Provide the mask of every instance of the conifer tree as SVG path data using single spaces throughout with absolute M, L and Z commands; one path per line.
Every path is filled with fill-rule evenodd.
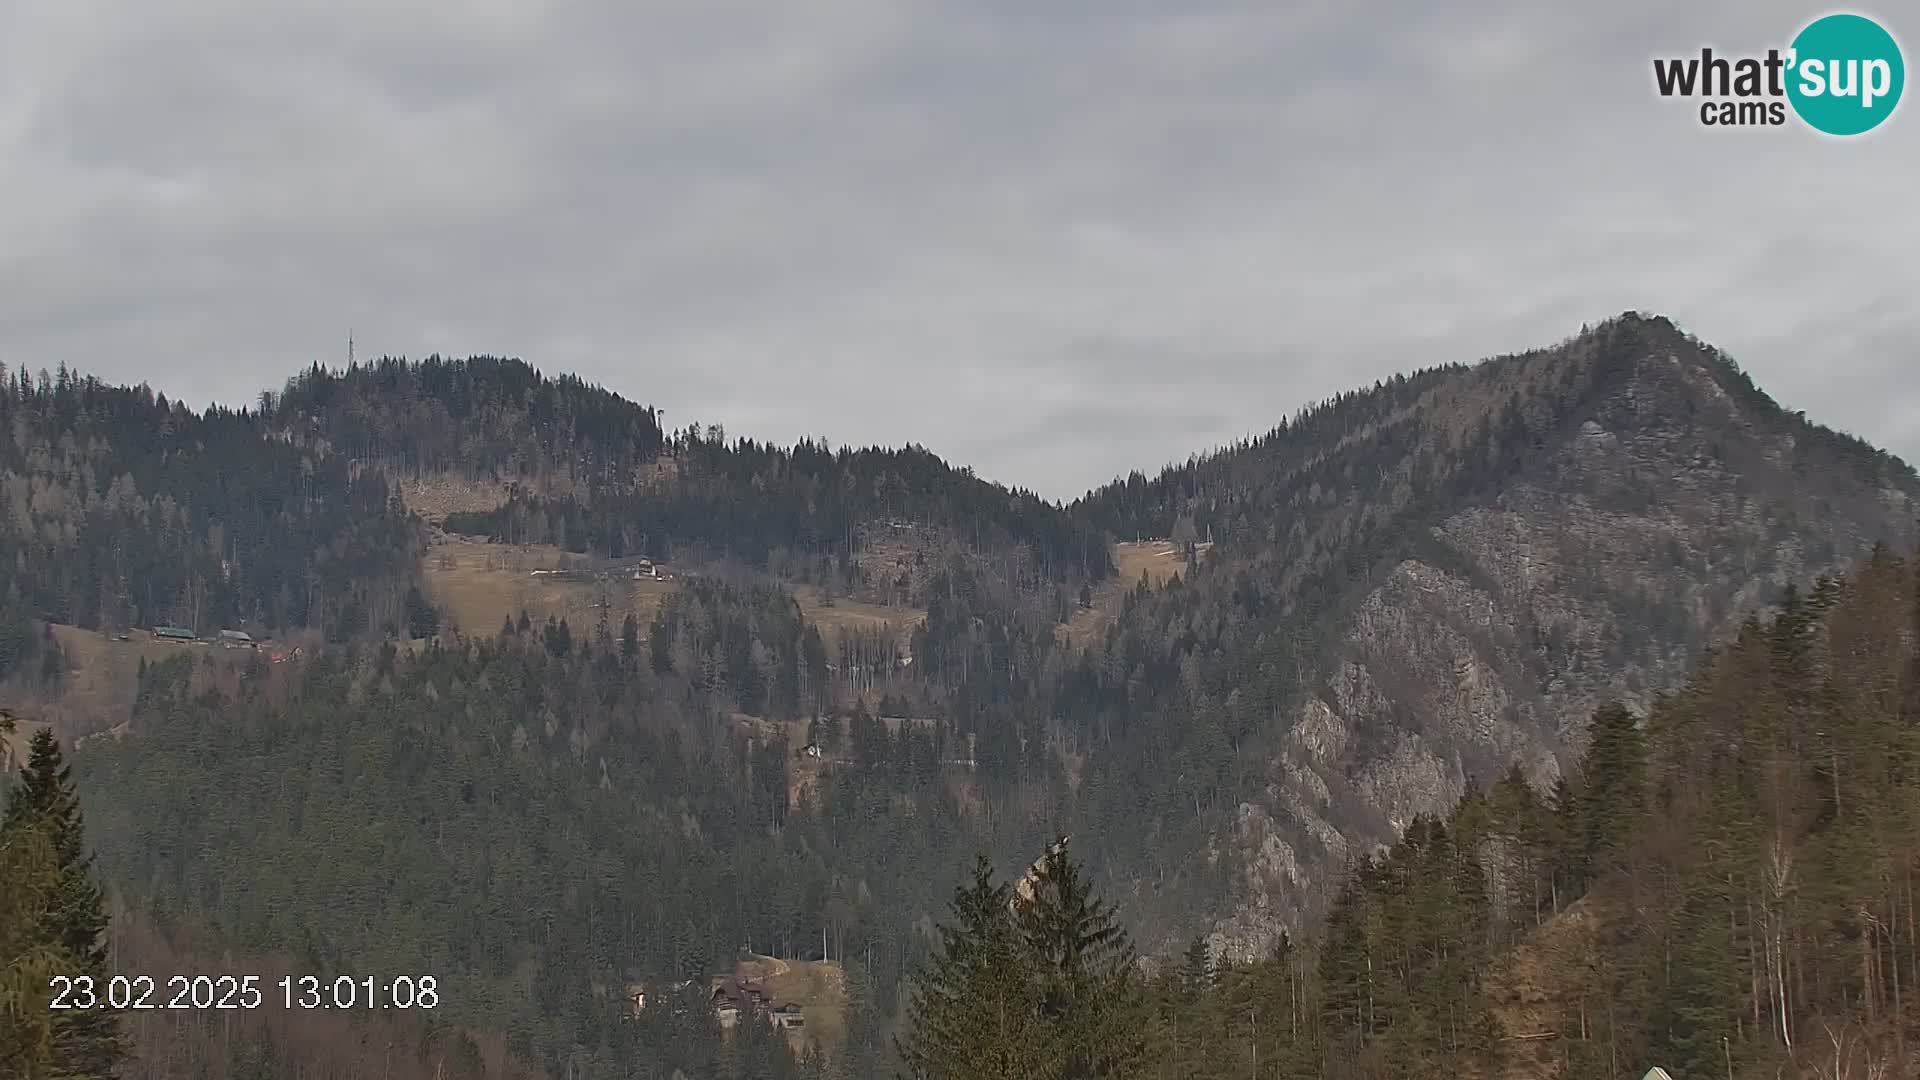
M 1211 989 L 1213 984 L 1213 974 L 1211 958 L 1204 938 L 1197 936 L 1192 939 L 1182 959 L 1181 978 L 1181 988 L 1188 996 L 1196 998 Z
M 1584 762 L 1580 809 L 1583 845 L 1583 872 L 1591 874 L 1607 868 L 1605 864 L 1619 849 L 1635 823 L 1641 806 L 1646 751 L 1636 715 L 1618 703 L 1602 707 L 1595 715 L 1590 726 L 1590 742 Z
M 32 1078 L 51 1075 L 55 1052 L 55 1036 L 46 999 L 49 979 L 66 968 L 67 956 L 45 938 L 39 917 L 53 905 L 59 886 L 58 864 L 43 829 L 35 827 L 0 831 L 0 1075 Z
M 58 888 L 57 860 L 43 829 L 35 828 L 0 829 L 0 1075 L 30 1077 L 47 1076 L 52 1068 L 54 1047 L 50 1013 L 42 1001 L 47 980 L 61 968 L 65 956 L 42 934 L 40 915 L 50 907 Z M 13 716 L 0 713 L 0 753 L 8 752 L 5 739 L 16 730 Z
M 1371 858 L 1365 858 L 1342 881 L 1322 928 L 1324 943 L 1318 959 L 1317 976 L 1320 985 L 1323 1028 L 1331 1044 L 1358 1044 L 1371 1034 L 1374 972 L 1372 936 L 1370 932 L 1372 898 L 1364 883 L 1375 875 Z
M 1557 911 L 1578 897 L 1586 885 L 1585 848 L 1581 811 L 1582 803 L 1580 790 L 1563 774 L 1556 778 L 1543 820 L 1550 861 L 1549 876 L 1552 908 Z
M 1172 1074 L 1195 1080 L 1206 1080 L 1223 1075 L 1222 1053 L 1226 1046 L 1221 1010 L 1226 1004 L 1221 993 L 1223 985 L 1204 938 L 1196 936 L 1190 943 L 1174 973 L 1168 995 L 1171 1061 L 1164 1063 L 1174 1069 Z
M 51 729 L 41 728 L 31 740 L 29 763 L 9 795 L 4 816 L 0 818 L 0 838 L 24 857 L 41 840 L 52 865 L 37 868 L 30 862 L 26 869 L 28 906 L 14 909 L 33 912 L 34 929 L 28 933 L 26 953 L 44 957 L 49 949 L 59 956 L 62 974 L 91 976 L 104 992 L 107 971 L 106 922 L 101 892 L 91 877 L 91 859 L 85 851 L 82 815 L 69 771 Z M 51 1022 L 52 1058 L 66 1074 L 78 1077 L 110 1076 L 120 1055 L 116 1015 L 108 1010 L 61 1011 Z M 37 989 L 45 993 L 44 979 Z
M 889 1041 L 884 1031 L 885 1021 L 872 984 L 871 967 L 864 962 L 845 966 L 844 992 L 846 1028 L 842 1051 L 832 1062 L 833 1080 L 856 1080 L 861 1077 L 889 1075 L 886 1064 Z
M 1028 961 L 1034 964 L 1040 1010 L 1055 1044 L 1063 1054 L 1063 1077 L 1118 1077 L 1143 1075 L 1148 1063 L 1148 1003 L 1132 945 L 1109 903 L 1093 895 L 1092 887 L 1062 841 L 1054 845 L 1039 865 L 1031 902 L 1015 905 L 1016 921 Z
M 1544 874 L 1551 861 L 1546 844 L 1551 831 L 1544 817 L 1544 808 L 1516 762 L 1495 786 L 1490 799 L 1499 844 L 1496 865 L 1501 886 L 1502 931 L 1522 930 L 1538 923 L 1548 885 Z
M 1065 1077 L 1053 1032 L 1043 1021 L 1037 985 L 1008 912 L 1009 885 L 995 882 L 990 862 L 983 856 L 977 859 L 970 884 L 957 888 L 952 904 L 954 924 L 941 927 L 941 943 L 926 974 L 914 985 L 906 1011 L 906 1034 L 898 1042 L 899 1056 L 913 1080 L 984 1080 Z

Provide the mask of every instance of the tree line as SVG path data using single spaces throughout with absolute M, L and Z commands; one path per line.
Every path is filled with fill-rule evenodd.
M 416 363 L 389 357 L 332 371 L 317 364 L 289 381 L 279 394 L 263 393 L 259 411 L 297 440 L 323 440 L 346 459 L 388 466 L 403 474 L 448 473 L 472 479 L 517 481 L 557 476 L 582 483 L 624 475 L 657 459 L 666 441 L 658 413 L 569 374 L 549 378 L 522 360 L 486 356 L 452 359 L 434 355 Z
M 1615 703 L 1594 713 L 1580 764 L 1539 791 L 1514 767 L 1488 788 L 1472 787 L 1445 819 L 1417 818 L 1385 853 L 1362 855 L 1346 874 L 1324 921 L 1251 963 L 1221 961 L 1201 938 L 1179 960 L 1136 978 L 1119 976 L 1097 999 L 1124 1010 L 1129 1038 L 1099 1040 L 1126 1053 L 1094 1069 L 1063 1062 L 1058 1051 L 1098 1025 L 1054 1010 L 1042 989 L 1059 977 L 1050 954 L 1034 949 L 985 865 L 955 892 L 950 919 L 907 1013 L 902 1055 L 914 1077 L 1082 1076 L 1215 1078 L 1636 1077 L 1658 1064 L 1677 1076 L 1896 1077 L 1914 1068 L 1920 952 L 1914 885 L 1920 852 L 1920 563 L 1879 548 L 1852 576 L 1789 592 L 1768 618 L 1752 618 L 1726 647 L 1705 655 L 1689 683 L 1639 715 Z M 1510 1028 L 1531 1016 L 1544 1030 Z
M 0 369 L 0 421 L 13 435 L 0 444 L 0 566 L 5 568 L 5 605 L 40 619 L 107 631 L 172 623 L 207 632 L 226 626 L 322 629 L 337 639 L 363 632 L 394 632 L 401 625 L 403 598 L 418 581 L 425 534 L 376 472 L 355 471 L 344 457 L 276 437 L 271 425 L 255 412 L 212 407 L 199 414 L 144 387 L 112 387 L 63 369 L 53 376 Z
M 909 534 L 925 531 L 943 537 L 943 550 L 961 550 L 998 566 L 1001 573 L 1031 591 L 1051 582 L 1098 582 L 1113 573 L 1107 536 L 1027 491 L 1010 492 L 951 466 L 923 448 L 836 450 L 808 440 L 788 450 L 743 439 L 727 446 L 690 434 L 674 444 L 676 468 L 667 478 L 639 487 L 610 481 L 579 495 L 517 494 L 498 510 L 449 514 L 445 528 L 509 543 L 551 543 L 576 552 L 615 558 L 643 557 L 714 562 L 730 559 L 763 570 L 775 565 L 794 580 L 819 582 L 845 592 L 890 591 L 895 600 L 918 603 L 926 576 L 868 556 Z
M 816 1064 L 830 1076 L 867 1076 L 883 1060 L 903 981 L 927 950 L 915 922 L 938 905 L 938 869 L 973 847 L 1009 853 L 1033 841 L 1031 821 L 981 819 L 950 786 L 937 733 L 905 724 L 897 734 L 860 711 L 834 739 L 836 763 L 803 790 L 792 782 L 801 745 L 739 726 L 725 676 L 712 687 L 702 667 L 656 671 L 646 648 L 608 627 L 551 637 L 530 622 L 488 639 L 443 638 L 408 651 L 388 645 L 323 649 L 303 664 L 219 666 L 187 653 L 142 669 L 131 738 L 90 746 L 78 759 L 106 874 L 125 887 L 134 918 L 168 935 L 207 926 L 226 947 L 323 970 L 439 973 L 449 1003 L 435 1018 L 464 1030 L 499 1033 L 517 1060 L 552 1074 L 717 1076 L 693 1064 L 743 1045 L 668 1024 L 667 1013 L 629 1020 L 620 988 L 632 971 L 659 987 L 730 971 L 740 949 L 805 960 L 829 956 L 843 965 L 851 993 L 846 1039 Z M 701 608 L 693 592 L 677 619 L 709 636 L 735 618 L 758 619 L 756 640 L 799 641 L 781 606 Z M 785 1050 L 767 1059 L 783 1070 L 813 1067 Z

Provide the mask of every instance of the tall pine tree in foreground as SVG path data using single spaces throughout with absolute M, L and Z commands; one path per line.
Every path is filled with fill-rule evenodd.
M 1008 910 L 1009 885 L 995 882 L 991 864 L 983 856 L 977 859 L 971 883 L 957 888 L 952 904 L 954 923 L 941 928 L 941 941 L 928 971 L 913 987 L 906 1011 L 906 1034 L 898 1043 L 899 1056 L 913 1080 L 994 1080 L 1027 1077 L 1049 1078 L 1062 1076 L 1050 1039 L 1051 1032 L 1041 1023 L 1037 987 Z
M 40 914 L 50 908 L 58 885 L 57 865 L 52 845 L 41 828 L 0 830 L 0 1075 L 30 1077 L 51 1076 L 54 1046 L 50 1012 L 45 1008 L 44 992 L 48 979 L 59 972 L 66 957 L 41 934 Z M 5 738 L 14 732 L 14 717 L 0 713 L 0 754 L 7 753 Z
M 46 1014 L 47 980 L 40 975 L 50 962 L 58 974 L 93 977 L 96 994 L 105 992 L 107 972 L 106 923 L 101 892 L 91 875 L 91 858 L 85 853 L 82 815 L 69 771 L 52 731 L 42 728 L 32 737 L 29 763 L 8 798 L 0 826 L 1 859 L 18 860 L 21 879 L 9 882 L 6 899 L 13 915 L 0 930 L 0 960 L 6 984 L 0 1010 L 19 1006 L 24 991 L 26 1006 Z M 54 1070 L 47 1075 L 94 1078 L 112 1076 L 121 1054 L 116 1013 L 100 1009 L 54 1012 L 45 1029 L 45 1062 Z
M 65 956 L 43 940 L 37 915 L 51 905 L 59 883 L 52 848 L 38 829 L 0 833 L 0 1076 L 33 1078 L 54 1075 L 55 1048 L 51 1014 L 46 1007 L 47 981 L 64 970 Z
M 1083 1080 L 1147 1075 L 1150 1065 L 1151 1010 L 1132 947 L 1109 906 L 1097 896 L 1061 843 L 1032 869 L 1018 891 L 995 880 L 986 859 L 977 860 L 971 883 L 956 890 L 953 925 L 942 929 L 942 942 L 928 971 L 914 984 L 899 1054 L 913 1080 L 982 1080 L 1017 1077 L 1038 1080 Z
M 1092 894 L 1092 886 L 1061 841 L 1050 849 L 1033 876 L 1032 900 L 1013 904 L 1021 940 L 1039 986 L 1041 1014 L 1064 1057 L 1062 1077 L 1133 1077 L 1146 1073 L 1150 1042 L 1151 1007 L 1131 943 L 1109 904 Z

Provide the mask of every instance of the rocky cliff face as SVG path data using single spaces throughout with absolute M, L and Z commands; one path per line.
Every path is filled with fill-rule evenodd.
M 1580 345 L 1469 368 L 1429 390 L 1417 407 L 1434 414 L 1467 383 L 1519 388 L 1522 410 L 1552 411 L 1554 403 L 1525 396 L 1528 385 L 1565 384 L 1566 365 L 1605 364 L 1566 415 L 1529 417 L 1535 445 L 1462 495 L 1382 525 L 1414 536 L 1419 556 L 1396 555 L 1346 592 L 1325 625 L 1309 689 L 1287 704 L 1282 737 L 1269 753 L 1265 797 L 1240 804 L 1231 857 L 1243 867 L 1236 901 L 1211 935 L 1216 950 L 1240 954 L 1255 952 L 1312 906 L 1350 855 L 1389 839 L 1417 814 L 1448 810 L 1472 777 L 1485 786 L 1515 760 L 1542 786 L 1575 761 L 1590 714 L 1608 699 L 1643 707 L 1652 695 L 1678 685 L 1697 654 L 1792 584 L 1841 568 L 1877 543 L 1912 545 L 1919 485 L 1904 464 L 1777 408 L 1716 353 L 1657 320 L 1637 326 L 1624 351 L 1604 358 Z

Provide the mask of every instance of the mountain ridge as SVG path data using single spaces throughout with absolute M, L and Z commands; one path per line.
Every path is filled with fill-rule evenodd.
M 352 539 L 373 527 L 426 531 L 396 493 L 421 476 L 503 485 L 503 510 L 455 510 L 440 523 L 489 530 L 502 554 L 543 543 L 558 558 L 579 544 L 586 576 L 664 553 L 686 578 L 650 583 L 656 607 L 621 611 L 603 577 L 593 618 L 531 620 L 515 593 L 452 633 L 402 575 L 352 619 L 331 615 L 332 646 L 278 668 L 253 653 L 143 664 L 127 737 L 88 744 L 78 773 L 118 779 L 92 790 L 123 887 L 223 927 L 244 926 L 261 951 L 313 949 L 346 966 L 415 956 L 393 932 L 369 933 L 338 913 L 393 910 L 391 851 L 404 851 L 408 896 L 481 894 L 443 840 L 513 826 L 515 905 L 562 909 L 551 956 L 528 948 L 518 909 L 463 921 L 433 962 L 464 966 L 481 1022 L 542 1053 L 598 1037 L 585 986 L 616 984 L 628 959 L 690 979 L 745 938 L 878 950 L 874 997 L 885 1002 L 928 947 L 942 873 L 975 846 L 1007 861 L 1069 831 L 1151 952 L 1169 954 L 1204 932 L 1216 954 L 1254 954 L 1323 911 L 1342 866 L 1518 762 L 1542 789 L 1580 752 L 1589 717 L 1605 701 L 1645 705 L 1783 586 L 1844 567 L 1881 541 L 1912 547 L 1920 483 L 1907 463 L 1779 407 L 1726 357 L 1666 320 L 1628 313 L 1545 348 L 1400 375 L 1303 410 L 1260 438 L 1057 505 L 977 478 L 925 451 L 779 449 L 709 431 L 662 432 L 654 412 L 580 380 L 549 379 L 521 362 L 385 362 L 216 419 L 233 440 L 216 454 L 169 458 L 197 492 L 193 536 L 238 514 L 286 528 L 225 474 L 257 444 L 289 484 L 320 489 L 283 513 L 333 514 L 310 556 L 354 585 Z M 113 548 L 89 507 L 100 480 L 67 478 L 65 465 L 4 477 L 31 512 L 0 523 L 42 566 Z M 17 401 L 35 435 L 18 460 L 67 462 L 99 423 L 65 381 Z M 607 923 L 634 896 L 666 895 L 667 864 L 693 866 L 723 902 Z M 1152 583 L 1113 582 L 1115 536 L 1165 536 L 1172 552 Z M 554 865 L 531 812 L 546 791 L 591 814 Z M 818 613 L 831 598 L 884 593 L 906 619 L 827 628 Z M 258 900 L 297 882 L 326 938 L 299 941 Z M 189 793 L 240 786 L 273 813 L 227 813 L 213 836 Z M 375 823 L 334 819 L 425 774 L 436 792 Z M 229 774 L 215 743 L 282 770 L 276 783 Z M 535 974 L 531 999 L 519 973 L 476 962 L 513 942 Z M 195 620 L 272 615 L 264 589 Z M 191 596 L 134 609 L 140 624 L 192 612 Z M 1060 630 L 1097 602 L 1112 618 L 1079 636 Z M 190 554 L 219 576 L 219 534 Z M 487 571 L 526 587 L 527 566 L 507 560 Z M 144 746 L 166 751 L 164 776 L 145 771 Z M 244 869 L 254 901 L 223 890 Z M 11 589 L 43 588 L 3 562 Z M 141 836 L 169 838 L 159 863 Z M 446 384 L 451 406 L 418 391 Z
M 1776 589 L 1845 566 L 1877 542 L 1910 546 L 1919 483 L 1906 463 L 1779 408 L 1726 358 L 1661 320 L 1606 323 L 1594 332 L 1629 331 L 1589 358 L 1599 374 L 1572 408 L 1519 419 L 1529 457 L 1461 494 L 1457 504 L 1416 516 L 1405 540 L 1425 551 L 1390 554 L 1371 567 L 1365 586 L 1348 588 L 1314 667 L 1319 683 L 1303 694 L 1275 770 L 1318 797 L 1319 808 L 1283 792 L 1269 797 L 1333 858 L 1342 857 L 1333 822 L 1384 813 L 1386 828 L 1359 829 L 1385 839 L 1415 815 L 1438 813 L 1462 795 L 1470 779 L 1489 784 L 1510 760 L 1526 761 L 1536 782 L 1548 783 L 1579 746 L 1585 718 L 1606 699 L 1645 706 L 1654 691 L 1676 684 L 1694 653 L 1721 639 Z M 1262 828 L 1260 800 L 1249 800 L 1242 846 L 1263 849 L 1281 878 L 1291 878 L 1285 838 Z M 1232 540 L 1216 528 L 1213 558 L 1233 559 Z M 1356 796 L 1343 815 L 1330 809 L 1344 786 Z M 1288 888 L 1249 889 L 1255 907 Z M 1555 354 L 1549 349 L 1505 361 L 1523 366 Z

